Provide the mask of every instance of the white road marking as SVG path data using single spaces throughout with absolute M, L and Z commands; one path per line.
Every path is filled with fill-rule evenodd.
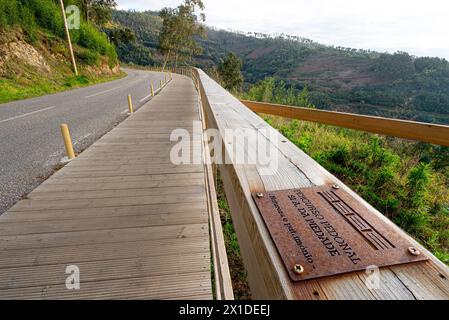
M 144 80 L 142 79 L 138 79 L 133 81 L 129 83 L 127 84 L 130 85 L 140 82 L 141 82 Z
M 55 106 L 50 106 L 52 107 L 49 107 L 35 111 L 24 114 L 17 116 L 2 120 L 0 120 L 0 123 L 2 123 L 17 119 L 32 115 L 33 114 L 34 114 L 45 111 L 55 108 Z
M 123 114 L 124 114 L 129 112 L 128 108 L 127 110 L 126 108 L 125 110 L 120 113 Z
M 106 93 L 110 92 L 118 89 L 122 87 L 116 87 L 111 89 L 110 89 L 99 92 L 86 96 L 86 98 L 92 98 L 100 95 Z M 127 86 L 130 86 L 134 84 L 135 83 L 143 81 L 142 79 L 138 79 L 127 83 Z
M 113 88 L 97 93 L 87 96 L 84 98 L 89 98 L 97 96 L 117 89 L 120 87 L 116 87 L 114 88 Z

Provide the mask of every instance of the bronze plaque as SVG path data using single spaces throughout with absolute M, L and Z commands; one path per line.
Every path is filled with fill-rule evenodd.
M 340 189 L 336 189 L 331 186 L 314 187 L 267 192 L 266 194 L 254 194 L 253 197 L 292 280 L 297 281 L 363 270 L 373 266 L 380 267 L 398 264 L 427 260 L 426 256 L 415 249 L 407 239 L 396 232 L 380 218 L 370 212 L 348 193 Z

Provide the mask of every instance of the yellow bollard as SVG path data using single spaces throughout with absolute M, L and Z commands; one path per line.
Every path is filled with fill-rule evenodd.
M 152 82 L 151 85 L 151 96 L 154 97 L 154 88 Z
M 61 124 L 60 126 L 67 154 L 67 157 L 70 159 L 74 159 L 75 157 L 71 138 L 68 126 L 67 124 Z
M 161 79 L 160 81 L 160 88 L 161 90 L 163 86 L 163 82 Z
M 132 98 L 131 95 L 128 95 L 128 101 L 129 113 L 132 114 L 133 112 Z

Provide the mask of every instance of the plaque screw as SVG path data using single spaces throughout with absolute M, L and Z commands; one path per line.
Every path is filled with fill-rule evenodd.
M 263 193 L 258 193 L 256 194 L 257 198 L 262 198 L 264 196 Z
M 293 267 L 293 272 L 298 275 L 302 274 L 304 271 L 304 270 L 303 266 L 299 264 L 295 264 Z
M 419 250 L 414 247 L 409 247 L 408 249 L 409 253 L 415 256 L 418 256 L 422 253 Z
M 331 186 L 333 187 L 331 188 L 336 189 L 340 189 L 339 185 L 335 184 Z

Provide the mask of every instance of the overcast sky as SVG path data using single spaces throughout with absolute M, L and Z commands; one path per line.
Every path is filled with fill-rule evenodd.
M 325 44 L 355 48 L 370 49 L 393 52 L 400 50 L 419 56 L 437 56 L 449 59 L 449 1 L 443 0 L 324 0 L 204 0 L 205 6 L 206 24 L 223 29 L 231 29 L 245 31 L 269 33 L 284 33 L 308 38 Z M 151 10 L 158 10 L 164 7 L 176 7 L 182 0 L 117 0 L 120 9 Z

